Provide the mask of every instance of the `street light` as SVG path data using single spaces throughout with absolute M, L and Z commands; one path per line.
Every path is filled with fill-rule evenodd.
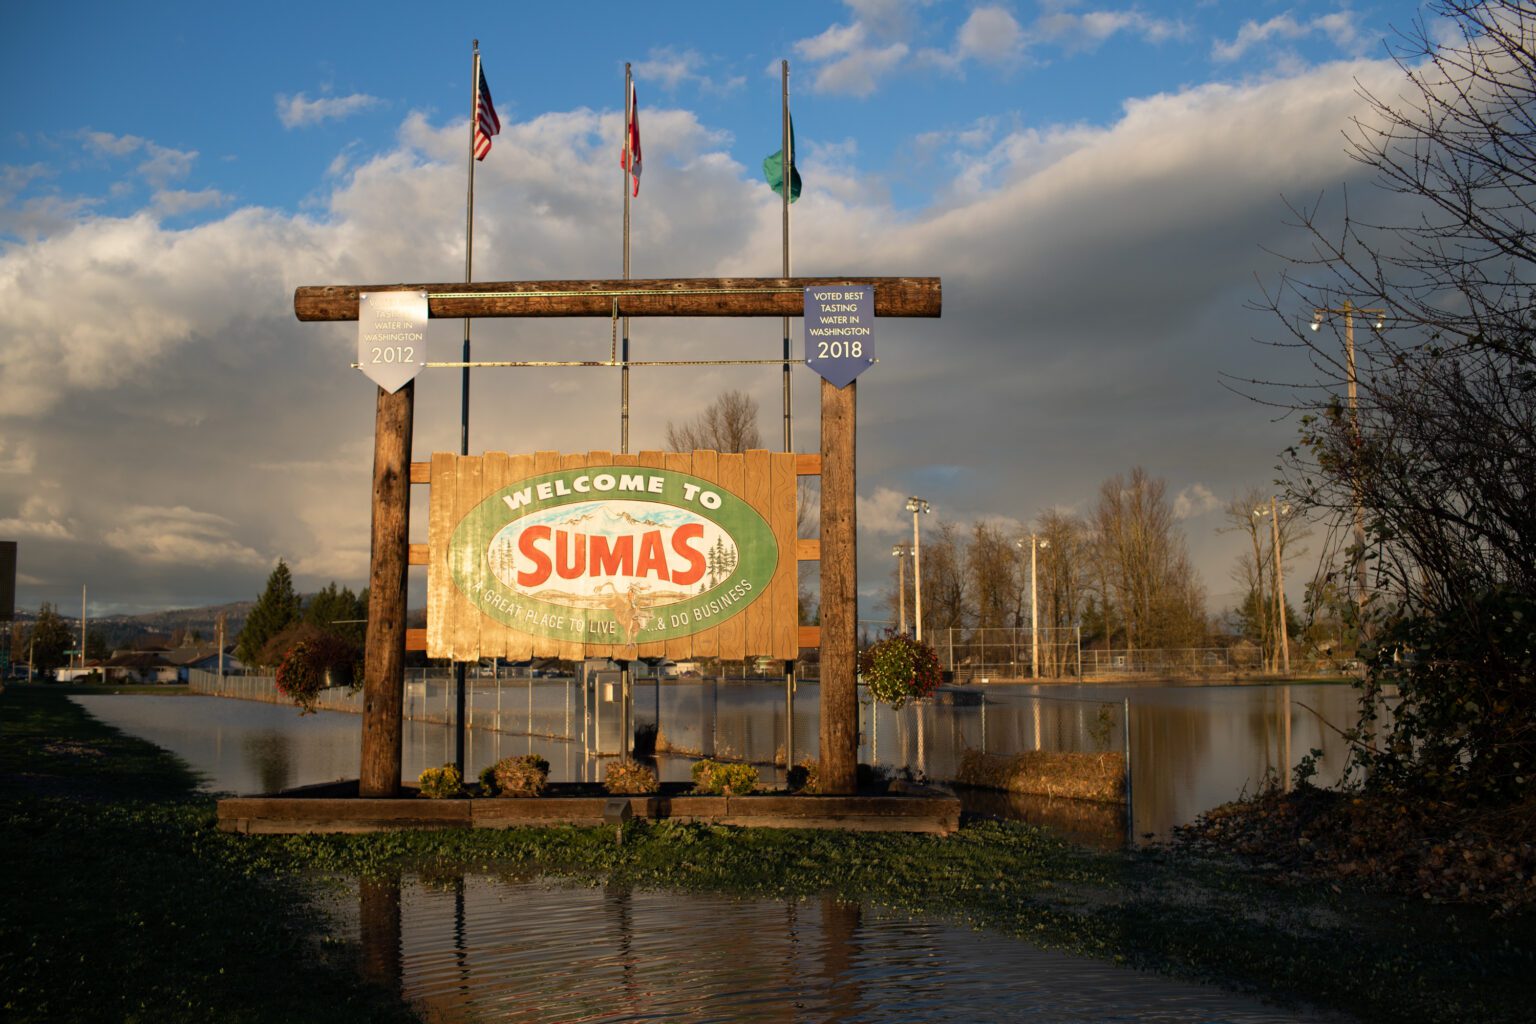
M 1030 573 L 1031 639 L 1031 656 L 1032 678 L 1039 679 L 1038 650 L 1037 576 L 1037 550 L 1042 549 L 1049 549 L 1049 539 L 1039 539 L 1037 534 L 1031 533 L 1029 538 L 1031 562 Z M 1021 539 L 1015 541 L 1015 546 L 1022 548 L 1025 542 Z
M 1261 507 L 1253 511 L 1254 517 L 1270 516 L 1272 523 L 1276 614 L 1278 621 L 1278 631 L 1281 668 L 1282 674 L 1289 675 L 1288 639 L 1283 582 L 1283 557 L 1279 525 L 1279 520 L 1282 515 L 1290 515 L 1291 509 L 1289 505 L 1277 505 L 1277 499 L 1272 496 L 1269 509 Z
M 1370 316 L 1372 329 L 1379 332 L 1385 328 L 1386 309 L 1355 307 L 1347 298 L 1340 308 L 1323 307 L 1314 309 L 1310 328 L 1315 332 L 1319 330 L 1324 319 L 1331 314 L 1341 315 L 1344 322 L 1348 406 L 1350 413 L 1352 452 L 1351 472 L 1354 497 L 1354 523 L 1356 600 L 1361 630 L 1364 625 L 1363 607 L 1367 596 L 1366 571 L 1364 560 L 1365 540 L 1361 492 L 1358 470 L 1353 461 L 1359 457 L 1358 449 L 1360 438 L 1358 418 L 1357 377 L 1354 338 L 1354 318 L 1358 313 Z
M 906 558 L 910 556 L 911 550 L 906 544 L 898 544 L 893 546 L 892 555 L 898 559 L 899 579 L 898 591 L 899 597 L 899 634 L 906 634 L 905 588 L 905 570 Z
M 920 541 L 918 520 L 919 514 L 931 514 L 930 502 L 920 497 L 912 496 L 907 499 L 905 509 L 913 513 L 913 546 L 914 584 L 914 627 L 915 639 L 921 643 L 922 637 L 921 581 L 920 562 Z

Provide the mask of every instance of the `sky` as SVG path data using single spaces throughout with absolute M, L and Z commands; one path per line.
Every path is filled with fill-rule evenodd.
M 787 59 L 804 196 L 792 208 L 794 274 L 941 277 L 943 318 L 882 321 L 875 364 L 858 381 L 861 618 L 884 618 L 893 542 L 911 538 L 905 497 L 918 494 L 963 531 L 981 519 L 1019 535 L 1046 509 L 1089 512 L 1103 480 L 1139 465 L 1165 482 L 1214 614 L 1239 602 L 1231 571 L 1248 540 L 1222 529 L 1221 505 L 1246 487 L 1271 488 L 1297 424 L 1223 384 L 1230 378 L 1305 381 L 1311 372 L 1297 352 L 1268 345 L 1284 327 L 1253 306 L 1306 243 L 1286 203 L 1372 210 L 1371 176 L 1345 153 L 1345 129 L 1365 112 L 1361 89 L 1393 97 L 1403 80 L 1389 47 L 1421 14 L 1414 2 L 848 0 L 843 3 L 333 4 L 10 4 L 0 48 L 0 520 L 0 538 L 19 541 L 18 607 L 77 606 L 85 584 L 92 616 L 253 598 L 280 557 L 304 590 L 366 582 L 375 387 L 355 369 L 356 325 L 297 323 L 291 301 L 297 285 L 462 280 L 472 40 L 477 39 L 503 130 L 476 171 L 474 278 L 484 281 L 618 277 L 621 271 L 621 145 L 624 62 L 634 67 L 645 157 L 630 244 L 635 277 L 778 276 L 780 203 L 761 178 L 762 158 L 779 148 L 780 60 Z M 472 382 L 471 450 L 618 450 L 617 370 L 486 370 Z M 757 398 L 768 443 L 779 442 L 780 372 L 764 366 L 634 369 L 630 448 L 663 448 L 667 423 L 689 420 L 729 387 Z M 778 320 L 642 320 L 630 327 L 633 359 L 775 358 L 782 344 Z M 605 359 L 612 339 L 606 321 L 477 320 L 476 359 Z M 428 369 L 417 382 L 415 459 L 459 446 L 459 373 Z M 796 449 L 818 448 L 817 377 L 794 369 Z M 457 359 L 462 322 L 433 321 L 431 359 Z M 1315 537 L 1286 576 L 1297 600 L 1322 543 Z M 416 496 L 413 533 L 425 538 L 425 499 Z M 413 605 L 423 604 L 425 570 L 412 570 Z

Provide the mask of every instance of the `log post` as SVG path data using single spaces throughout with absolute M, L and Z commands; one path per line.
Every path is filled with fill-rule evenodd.
M 853 794 L 857 787 L 858 716 L 857 691 L 856 442 L 856 381 L 841 389 L 821 381 L 821 451 L 822 461 L 820 519 L 821 540 L 820 787 L 824 793 Z
M 410 461 L 413 428 L 414 380 L 392 394 L 378 388 L 372 497 L 370 584 L 364 667 L 364 702 L 361 746 L 360 797 L 397 797 L 402 772 L 402 715 L 406 621 Z

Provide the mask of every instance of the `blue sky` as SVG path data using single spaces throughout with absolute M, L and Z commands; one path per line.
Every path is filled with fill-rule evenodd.
M 861 586 L 876 617 L 909 492 L 961 527 L 981 517 L 1018 530 L 1047 508 L 1087 511 L 1103 479 L 1143 464 L 1174 496 L 1214 612 L 1237 602 L 1229 570 L 1245 541 L 1220 531 L 1219 504 L 1244 486 L 1268 486 L 1296 427 L 1221 387 L 1221 373 L 1299 380 L 1311 370 L 1260 344 L 1276 327 L 1248 307 L 1303 241 L 1287 224 L 1285 201 L 1377 203 L 1342 143 L 1362 86 L 1389 93 L 1401 79 L 1383 44 L 1420 13 L 1408 2 L 989 3 L 862 0 L 847 3 L 502 5 L 296 4 L 11 4 L 0 46 L 0 537 L 22 541 L 20 605 L 72 600 L 86 581 L 102 612 L 252 597 L 277 557 L 289 560 L 303 588 L 364 579 L 372 391 L 348 365 L 355 341 L 347 326 L 296 324 L 290 298 L 297 284 L 452 280 L 461 273 L 471 38 L 478 37 L 504 129 L 477 175 L 476 278 L 506 280 L 617 275 L 623 62 L 635 64 L 646 158 L 633 242 L 637 277 L 778 273 L 778 201 L 761 182 L 760 160 L 778 147 L 778 59 L 788 58 L 805 196 L 795 207 L 795 272 L 942 276 L 944 319 L 892 322 L 882 333 L 881 363 L 860 379 Z M 477 376 L 473 448 L 616 448 L 616 381 L 589 372 Z M 666 422 L 691 417 L 727 386 L 750 389 L 763 407 L 764 436 L 777 439 L 778 374 L 715 368 L 686 375 L 636 372 L 634 447 L 660 447 Z M 778 324 L 649 322 L 634 328 L 636 359 L 776 355 Z M 607 324 L 497 321 L 476 326 L 479 357 L 607 356 Z M 419 388 L 416 456 L 457 447 L 457 375 L 443 371 Z M 796 447 L 815 450 L 814 376 L 797 369 Z M 434 343 L 453 348 L 455 324 L 435 323 Z

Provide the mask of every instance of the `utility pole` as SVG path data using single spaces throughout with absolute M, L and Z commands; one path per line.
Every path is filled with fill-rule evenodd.
M 1353 513 L 1355 597 L 1357 609 L 1357 627 L 1362 637 L 1364 630 L 1364 606 L 1368 596 L 1366 571 L 1364 557 L 1366 540 L 1363 522 L 1362 491 L 1357 461 L 1360 456 L 1361 437 L 1359 428 L 1356 353 L 1354 339 L 1354 321 L 1356 313 L 1371 316 L 1372 329 L 1379 332 L 1384 328 L 1386 309 L 1355 307 L 1347 298 L 1339 308 L 1315 308 L 1310 326 L 1315 333 L 1319 329 L 1325 317 L 1334 313 L 1343 317 L 1346 361 L 1347 399 L 1350 417 L 1351 443 L 1351 480 L 1354 499 Z
M 905 545 L 899 544 L 893 547 L 892 554 L 898 559 L 899 581 L 898 587 L 899 609 L 899 634 L 905 634 L 907 630 L 905 596 L 905 569 L 906 559 L 911 550 Z
M 915 641 L 922 642 L 922 622 L 919 515 L 932 513 L 929 502 L 922 498 L 914 496 L 908 498 L 905 508 L 913 514 L 913 549 L 914 575 L 914 607 Z

